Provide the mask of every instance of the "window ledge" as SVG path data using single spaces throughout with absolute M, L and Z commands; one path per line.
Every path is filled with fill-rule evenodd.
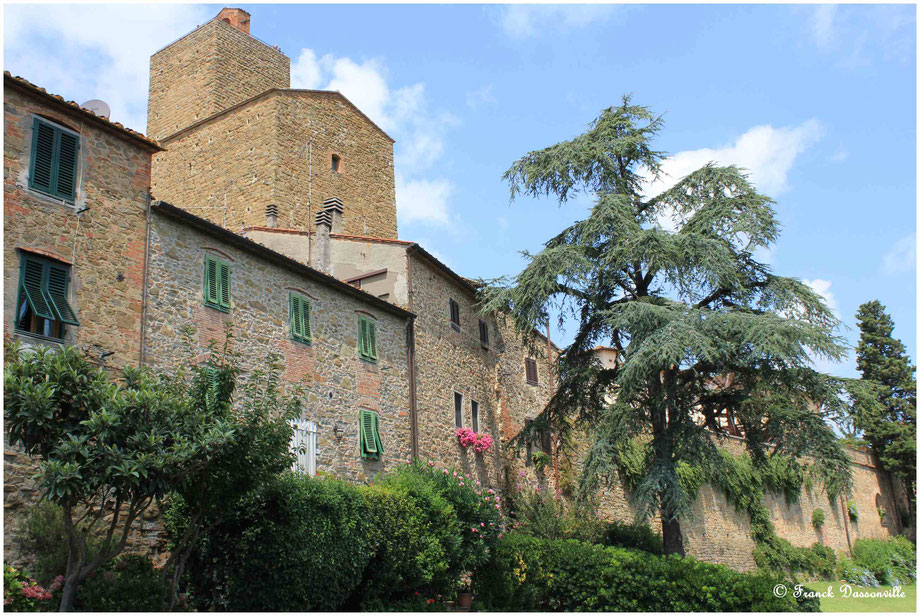
M 451 328 L 455 330 L 457 332 L 461 332 L 461 327 L 458 325 L 452 322 L 450 322 L 450 324 Z
M 229 313 L 231 309 L 224 307 L 205 302 L 204 305 L 207 307 L 223 313 Z
M 71 210 L 76 214 L 76 209 L 75 200 L 69 200 L 63 199 L 27 186 L 20 185 L 25 191 L 29 195 L 51 204 L 59 205 Z
M 14 329 L 14 334 L 20 336 L 37 340 L 44 342 L 50 342 L 62 346 L 67 343 L 65 339 L 51 337 L 15 328 Z

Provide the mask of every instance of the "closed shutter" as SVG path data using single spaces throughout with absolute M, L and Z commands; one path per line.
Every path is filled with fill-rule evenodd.
M 379 427 L 379 417 L 377 413 L 372 413 L 373 419 L 373 433 L 375 441 L 377 451 L 380 455 L 384 453 L 384 449 L 382 444 L 382 440 L 380 436 Z
M 292 291 L 290 294 L 290 315 L 291 333 L 292 337 L 298 340 L 309 343 L 312 338 L 310 308 L 310 301 L 305 297 Z
M 67 299 L 67 293 L 68 273 L 67 269 L 49 264 L 48 269 L 48 278 L 47 287 L 49 302 L 57 314 L 58 320 L 71 325 L 79 325 L 74 312 Z
M 23 256 L 21 264 L 21 277 L 20 291 L 27 300 L 36 316 L 52 320 L 56 318 L 43 290 L 45 283 L 45 266 L 42 262 Z
M 368 357 L 376 361 L 377 357 L 376 324 L 372 321 L 368 321 Z
M 360 443 L 362 457 L 366 457 L 375 458 L 379 457 L 379 450 L 378 448 L 379 438 L 376 434 L 376 426 L 375 415 L 371 411 L 361 410 L 359 417 Z
M 471 426 L 473 431 L 479 433 L 479 403 L 476 401 L 471 401 Z
M 207 255 L 205 259 L 204 286 L 204 294 L 206 303 L 211 304 L 215 306 L 219 305 L 219 297 L 218 264 L 217 260 Z
M 303 337 L 306 342 L 312 342 L 312 336 L 311 309 L 311 304 L 308 299 L 302 298 L 301 303 L 302 322 L 303 330 Z
M 50 125 L 36 118 L 33 122 L 33 135 L 30 180 L 30 187 L 45 192 L 52 192 L 52 182 L 54 170 L 55 129 Z
M 223 308 L 230 309 L 230 267 L 228 263 L 220 261 L 219 264 L 220 288 L 220 306 Z
M 455 421 L 456 428 L 463 427 L 463 415 L 462 408 L 463 398 L 462 394 L 458 392 L 454 392 Z
M 77 136 L 59 130 L 59 139 L 58 160 L 55 192 L 57 196 L 70 200 L 74 199 L 75 193 L 79 141 Z
M 488 325 L 484 320 L 480 320 L 479 325 L 480 341 L 483 346 L 489 346 L 489 336 Z
M 526 379 L 529 384 L 538 384 L 537 368 L 535 359 L 530 358 L 525 358 L 525 369 Z

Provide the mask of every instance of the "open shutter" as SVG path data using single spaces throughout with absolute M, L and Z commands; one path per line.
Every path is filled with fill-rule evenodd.
M 367 337 L 368 345 L 368 357 L 374 360 L 378 359 L 377 358 L 376 324 L 371 321 L 367 321 L 367 328 L 368 332 Z
M 59 320 L 65 323 L 76 326 L 79 325 L 74 312 L 67 299 L 68 270 L 50 264 L 48 271 L 48 280 L 47 287 L 49 303 L 56 313 Z
M 311 302 L 307 299 L 301 297 L 301 308 L 302 316 L 301 320 L 303 329 L 303 337 L 305 341 L 312 342 L 311 306 Z
M 59 131 L 59 141 L 55 194 L 59 197 L 70 200 L 74 198 L 75 192 L 79 142 L 79 137 L 63 131 Z
M 228 263 L 221 261 L 219 265 L 220 292 L 219 305 L 224 308 L 230 309 L 230 267 Z
M 361 410 L 360 416 L 361 453 L 363 457 L 377 457 L 379 452 L 378 445 L 378 439 L 375 435 L 375 417 L 373 412 Z
M 26 257 L 22 257 L 21 274 L 21 292 L 26 298 L 35 314 L 41 318 L 52 319 L 56 318 L 43 291 L 47 267 L 40 262 Z
M 206 256 L 205 261 L 205 285 L 204 293 L 206 302 L 215 305 L 219 305 L 218 272 L 218 262 L 210 256 Z
M 30 179 L 30 187 L 45 192 L 52 192 L 52 178 L 54 167 L 54 153 L 55 131 L 53 127 L 35 117 L 33 124 L 33 134 Z
M 376 451 L 380 454 L 384 453 L 382 442 L 379 432 L 379 418 L 376 413 L 372 413 L 373 421 L 373 434 L 376 446 Z

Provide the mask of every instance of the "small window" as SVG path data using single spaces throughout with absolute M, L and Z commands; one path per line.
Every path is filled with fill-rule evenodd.
M 481 344 L 484 348 L 489 346 L 489 335 L 488 324 L 483 320 L 479 320 L 479 335 Z
M 537 365 L 535 359 L 531 358 L 525 358 L 525 374 L 527 383 L 533 385 L 538 385 L 538 380 Z
M 373 362 L 378 360 L 377 351 L 376 325 L 374 321 L 360 316 L 359 321 L 359 333 L 358 337 L 359 343 L 359 354 L 362 359 Z
M 525 456 L 525 466 L 532 466 L 532 454 L 533 452 L 532 439 L 529 433 L 533 420 L 529 419 L 525 419 L 524 425 L 524 429 L 527 433 L 527 437 L 525 439 L 525 445 L 526 449 Z
M 80 139 L 78 135 L 57 125 L 36 117 L 33 121 L 33 129 L 29 181 L 29 188 L 68 201 L 74 201 L 78 176 L 78 156 Z
M 367 410 L 361 410 L 359 417 L 359 436 L 361 457 L 377 460 L 384 451 L 379 433 L 379 423 L 377 413 Z
M 312 340 L 311 305 L 308 298 L 295 292 L 291 292 L 289 299 L 290 334 L 293 339 L 309 344 Z
M 473 431 L 479 433 L 479 403 L 474 400 L 471 403 L 471 426 Z
M 335 173 L 339 173 L 341 159 L 339 155 L 333 154 L 331 156 L 331 171 Z
M 450 318 L 451 326 L 458 331 L 460 331 L 460 308 L 458 302 L 450 298 L 449 302 Z
M 316 476 L 317 434 L 317 424 L 311 421 L 295 420 L 291 422 L 293 428 L 290 449 L 295 459 L 291 469 L 295 472 L 306 474 L 310 476 Z
M 230 310 L 230 264 L 224 261 L 206 254 L 204 273 L 204 291 L 205 305 L 226 312 Z
M 458 392 L 454 392 L 455 421 L 456 428 L 463 427 L 463 395 Z
M 20 273 L 15 322 L 15 329 L 56 339 L 63 339 L 65 331 L 64 324 L 79 325 L 74 312 L 67 299 L 70 276 L 70 267 L 58 262 L 23 254 L 20 263 Z

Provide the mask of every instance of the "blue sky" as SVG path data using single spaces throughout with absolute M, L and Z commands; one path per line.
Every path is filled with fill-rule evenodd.
M 252 14 L 252 35 L 282 49 L 292 60 L 292 86 L 340 90 L 395 137 L 400 237 L 418 241 L 465 276 L 489 278 L 520 271 L 522 248 L 534 251 L 560 228 L 585 215 L 588 199 L 565 204 L 523 199 L 510 203 L 501 175 L 522 154 L 580 134 L 601 109 L 617 103 L 625 92 L 665 116 L 666 125 L 655 146 L 673 155 L 665 168 L 672 182 L 709 160 L 746 166 L 761 191 L 775 199 L 784 233 L 767 257 L 777 273 L 801 277 L 823 294 L 849 328 L 842 331 L 854 344 L 858 336 L 853 315 L 861 302 L 877 298 L 887 306 L 913 359 L 916 355 L 916 13 L 914 5 L 729 6 L 655 5 L 527 6 L 240 5 Z M 5 5 L 5 68 L 73 101 L 102 98 L 111 104 L 114 120 L 144 131 L 149 55 L 217 14 L 222 5 Z M 846 376 L 856 376 L 853 355 L 841 365 L 821 363 L 819 368 Z M 565 342 L 573 332 L 555 335 Z

